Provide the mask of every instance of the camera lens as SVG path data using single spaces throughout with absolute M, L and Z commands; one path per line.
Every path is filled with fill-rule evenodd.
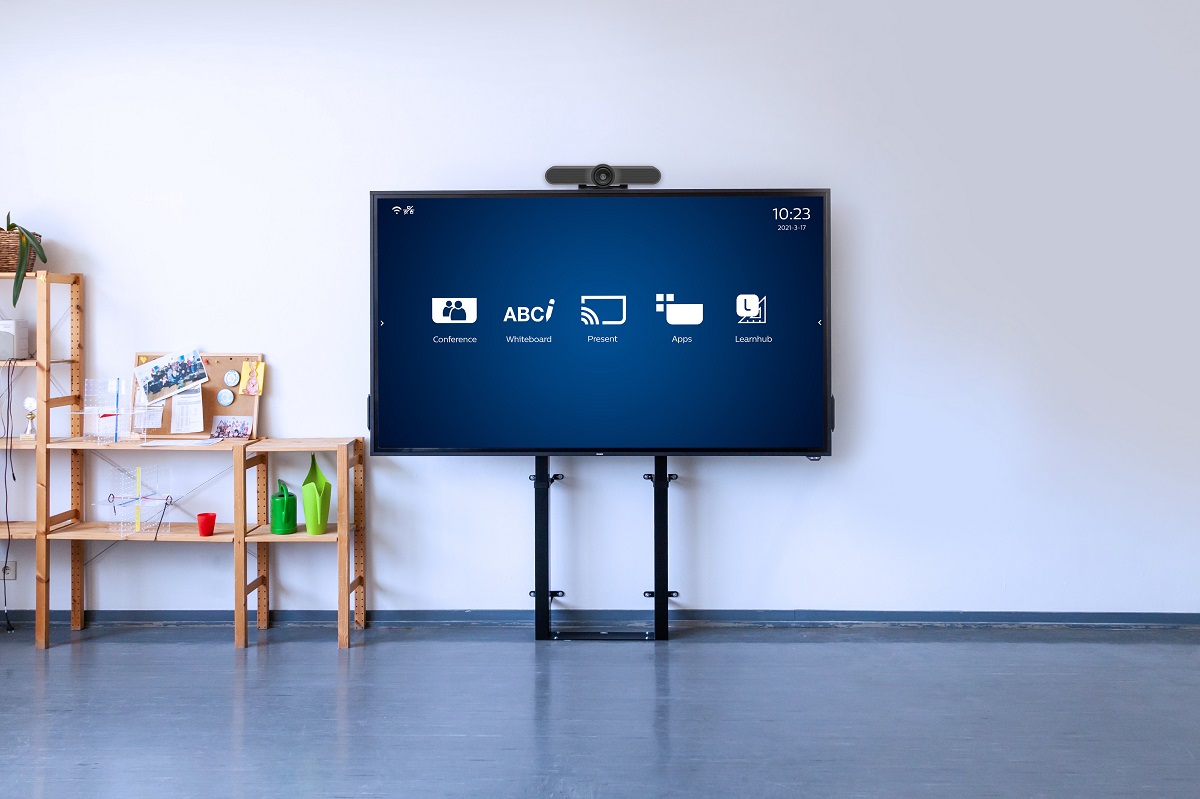
M 610 167 L 602 164 L 594 168 L 592 175 L 593 183 L 598 186 L 607 186 L 611 184 L 613 180 L 613 174 Z

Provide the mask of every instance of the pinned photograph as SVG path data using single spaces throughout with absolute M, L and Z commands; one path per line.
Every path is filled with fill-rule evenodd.
M 258 396 L 262 394 L 265 374 L 265 362 L 242 361 L 241 386 L 239 393 L 243 395 Z
M 155 403 L 208 381 L 203 361 L 197 350 L 175 352 L 147 362 L 134 368 L 135 379 L 139 388 L 145 394 L 147 403 Z
M 233 438 L 249 438 L 252 432 L 253 416 L 215 416 L 213 420 L 213 426 L 210 438 L 218 439 Z

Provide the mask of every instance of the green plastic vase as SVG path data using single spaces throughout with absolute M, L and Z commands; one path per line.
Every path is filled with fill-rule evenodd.
M 332 487 L 330 483 L 319 468 L 315 454 L 312 454 L 310 468 L 301 485 L 305 521 L 307 532 L 311 535 L 323 535 L 326 531 L 330 506 Z

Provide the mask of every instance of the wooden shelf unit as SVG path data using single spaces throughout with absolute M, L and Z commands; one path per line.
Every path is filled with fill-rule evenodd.
M 338 647 L 347 648 L 350 643 L 350 593 L 354 594 L 354 627 L 365 628 L 365 538 L 364 443 L 362 438 L 293 439 L 279 438 L 244 442 L 234 450 L 235 646 L 242 649 L 247 643 L 247 596 L 257 591 L 257 627 L 266 630 L 270 624 L 270 546 L 296 543 L 337 543 Z M 269 528 L 269 454 L 287 452 L 336 452 L 336 476 L 337 520 L 322 536 L 310 536 L 303 526 L 292 534 L 272 534 Z M 246 481 L 253 469 L 257 500 L 253 527 L 248 523 Z M 246 547 L 255 546 L 257 577 L 248 583 L 246 573 Z
M 35 449 L 36 521 L 17 524 L 21 532 L 14 531 L 14 538 L 31 537 L 35 542 L 35 602 L 38 609 L 49 606 L 49 555 L 47 533 L 60 529 L 67 520 L 80 518 L 83 488 L 82 454 L 72 454 L 70 466 L 72 512 L 52 516 L 49 512 L 49 453 L 47 449 L 52 409 L 68 408 L 73 412 L 82 411 L 83 393 L 83 277 L 78 274 L 59 274 L 41 270 L 26 274 L 27 282 L 31 277 L 36 287 L 34 348 L 36 357 L 13 362 L 18 367 L 35 367 L 37 437 L 33 442 L 12 440 L 13 449 Z M 69 337 L 67 357 L 54 358 L 51 349 L 54 302 L 52 286 L 66 286 L 68 291 Z M 60 364 L 69 364 L 69 386 L 67 395 L 52 397 L 51 368 Z M 39 612 L 35 624 L 35 642 L 43 649 L 48 643 L 49 613 Z M 73 587 L 76 575 L 82 575 L 84 548 L 83 542 L 71 542 Z M 82 416 L 72 412 L 70 423 L 71 435 L 82 435 Z M 25 524 L 33 524 L 33 535 L 27 535 Z M 0 278 L 13 279 L 14 273 L 2 273 Z
M 338 546 L 338 647 L 347 648 L 350 643 L 350 593 L 355 595 L 354 627 L 365 628 L 365 553 L 364 444 L 362 438 L 226 440 L 209 447 L 180 444 L 147 446 L 137 442 L 101 442 L 76 436 L 47 442 L 39 451 L 39 457 L 56 450 L 68 450 L 74 460 L 89 451 L 124 451 L 135 450 L 231 454 L 233 465 L 234 521 L 217 524 L 213 536 L 201 537 L 196 522 L 171 522 L 169 529 L 157 532 L 147 529 L 134 533 L 122 532 L 107 522 L 83 521 L 82 492 L 73 485 L 72 508 L 53 516 L 49 514 L 47 489 L 44 508 L 39 490 L 39 522 L 33 526 L 39 549 L 37 623 L 36 645 L 41 649 L 49 646 L 49 567 L 43 571 L 41 554 L 52 541 L 71 541 L 71 629 L 83 630 L 85 605 L 84 544 L 89 541 L 232 544 L 234 548 L 234 591 L 235 647 L 244 648 L 247 643 L 247 595 L 258 591 L 258 628 L 267 629 L 270 621 L 270 545 L 290 543 L 332 543 Z M 303 526 L 294 534 L 278 535 L 270 533 L 268 459 L 270 452 L 336 452 L 338 521 L 321 536 L 308 535 Z M 246 476 L 250 470 L 256 470 L 257 501 L 254 525 L 247 524 Z M 246 578 L 247 546 L 256 546 L 258 576 L 248 584 Z M 82 470 L 73 466 L 72 478 L 82 480 Z M 355 577 L 349 576 L 352 559 Z
M 234 545 L 235 552 L 235 645 L 246 646 L 246 596 L 258 590 L 258 627 L 269 627 L 269 546 L 292 542 L 337 544 L 338 556 L 338 645 L 348 648 L 350 639 L 349 595 L 355 595 L 354 624 L 365 627 L 365 546 L 364 447 L 362 438 L 311 438 L 243 440 L 231 439 L 208 445 L 158 439 L 150 446 L 138 441 L 102 442 L 83 438 L 83 276 L 39 271 L 26 275 L 37 284 L 35 358 L 16 361 L 15 366 L 36 367 L 37 441 L 10 440 L 13 449 L 36 451 L 36 520 L 10 522 L 13 539 L 34 539 L 36 544 L 35 645 L 42 650 L 50 644 L 50 541 L 70 542 L 71 588 L 71 630 L 84 628 L 86 543 L 90 541 L 187 542 Z M 127 451 L 221 453 L 233 459 L 235 521 L 216 525 L 214 536 L 199 537 L 197 523 L 172 522 L 169 530 L 122 534 L 107 523 L 84 520 L 84 461 L 87 451 Z M 338 521 L 322 536 L 311 536 L 302 530 L 292 535 L 272 535 L 269 530 L 267 459 L 270 452 L 336 452 Z M 68 358 L 51 358 L 52 307 L 51 286 L 69 286 L 70 336 Z M 55 450 L 69 453 L 71 502 L 67 510 L 51 515 L 50 455 Z M 246 472 L 257 468 L 257 525 L 248 527 L 246 520 Z M 71 412 L 69 437 L 50 438 L 50 412 L 63 408 Z M 70 365 L 69 393 L 52 397 L 51 367 L 61 364 Z M 259 577 L 246 583 L 246 546 L 256 546 Z M 13 277 L 12 273 L 0 273 L 0 280 Z

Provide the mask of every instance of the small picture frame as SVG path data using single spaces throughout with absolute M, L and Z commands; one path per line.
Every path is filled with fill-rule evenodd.
M 253 429 L 253 416 L 214 416 L 210 438 L 218 439 L 235 438 L 249 438 Z

